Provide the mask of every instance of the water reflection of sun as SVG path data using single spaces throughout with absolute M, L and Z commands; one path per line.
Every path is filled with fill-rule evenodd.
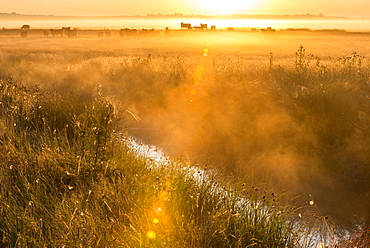
M 259 0 L 193 0 L 201 7 L 203 11 L 210 12 L 210 14 L 230 14 L 241 13 L 247 11 L 249 7 L 250 7 L 255 4 Z

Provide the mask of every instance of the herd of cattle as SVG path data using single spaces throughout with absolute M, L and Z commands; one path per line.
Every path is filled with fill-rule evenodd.
M 207 30 L 208 29 L 208 25 L 206 24 L 202 24 L 202 23 L 198 26 L 193 26 L 189 23 L 185 23 L 181 22 L 181 29 L 185 29 L 192 30 L 192 29 L 199 30 L 205 30 L 203 29 Z M 211 26 L 211 30 L 215 30 L 217 26 L 213 25 Z
M 158 36 L 160 35 L 160 31 L 153 29 L 133 29 L 126 28 L 118 30 L 120 38 L 121 37 L 134 37 L 138 36 L 145 37 L 151 37 Z M 43 31 L 44 37 L 49 37 L 50 34 L 53 37 L 61 37 L 76 38 L 77 36 L 77 29 L 71 29 L 71 27 L 63 27 L 60 29 L 55 29 L 45 30 Z M 101 31 L 97 31 L 97 37 L 111 37 L 113 31 L 106 29 L 105 29 Z M 29 25 L 23 25 L 21 29 L 21 37 L 23 38 L 27 38 L 30 27 Z M 170 30 L 166 28 L 165 32 L 166 36 L 170 34 Z
M 153 29 L 133 29 L 125 28 L 119 30 L 119 37 L 134 37 L 138 36 L 145 37 L 151 37 L 160 36 L 160 31 Z M 50 34 L 53 37 L 59 37 L 57 36 L 64 37 L 73 38 L 77 37 L 77 29 L 71 29 L 71 27 L 63 27 L 60 29 L 55 29 L 45 30 L 43 33 L 45 37 L 49 37 Z M 202 23 L 198 26 L 193 26 L 189 23 L 181 23 L 181 29 L 196 30 L 208 30 L 208 25 Z M 27 38 L 30 27 L 29 25 L 23 25 L 21 28 L 21 38 Z M 97 34 L 98 37 L 111 37 L 111 31 L 107 29 L 102 30 L 104 31 L 98 31 Z M 165 30 L 165 36 L 170 35 L 170 31 L 168 27 Z M 211 30 L 215 30 L 216 28 L 215 26 L 211 26 Z
M 49 33 L 50 34 L 54 37 L 57 36 L 64 37 L 73 38 L 77 37 L 77 33 L 76 29 L 71 29 L 71 27 L 63 27 L 60 29 L 52 29 L 43 31 L 44 37 L 49 37 Z M 28 34 L 29 29 L 30 31 L 30 26 L 28 25 L 23 25 L 21 28 L 21 37 L 23 38 L 27 38 Z
M 77 37 L 77 33 L 75 29 L 73 30 L 69 27 L 64 27 L 61 29 L 50 29 L 50 33 L 53 37 L 61 35 L 59 36 L 63 37 L 64 36 L 69 38 L 73 38 Z M 44 37 L 48 37 L 49 35 L 49 31 L 44 31 Z

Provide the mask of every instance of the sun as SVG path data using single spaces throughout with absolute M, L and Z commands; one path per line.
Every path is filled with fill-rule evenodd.
M 251 6 L 255 4 L 258 0 L 196 0 L 202 11 L 212 14 L 232 14 L 241 13 L 247 11 Z

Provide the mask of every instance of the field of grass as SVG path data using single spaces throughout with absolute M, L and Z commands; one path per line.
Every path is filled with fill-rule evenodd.
M 0 168 L 0 239 L 4 247 L 232 247 L 314 247 L 320 244 L 334 245 L 333 236 L 350 229 L 354 236 L 340 242 L 341 247 L 366 247 L 370 217 L 370 168 L 370 103 L 369 35 L 338 32 L 286 32 L 266 36 L 261 33 L 245 32 L 193 33 L 183 32 L 167 37 L 125 39 L 88 37 L 72 39 L 32 37 L 25 39 L 0 34 L 0 111 L 1 115 L 0 140 L 1 157 Z M 151 161 L 138 155 L 122 139 L 127 133 L 161 148 L 173 158 L 168 165 L 157 166 Z

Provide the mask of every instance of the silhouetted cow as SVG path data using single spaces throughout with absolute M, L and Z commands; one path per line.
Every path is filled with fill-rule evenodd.
M 195 26 L 192 28 L 199 30 L 207 29 L 208 24 L 207 26 L 207 24 L 202 24 L 201 22 L 200 26 Z
M 192 29 L 192 27 L 190 23 L 185 23 L 181 22 L 181 29 L 185 28 L 186 29 L 190 29 L 188 30 Z
M 69 30 L 67 35 L 69 39 L 70 38 L 76 38 L 77 37 L 77 33 L 76 30 Z
M 50 32 L 54 38 L 56 35 L 60 35 L 62 38 L 63 34 L 63 30 L 61 29 L 50 29 Z
M 70 36 L 68 35 L 71 29 L 71 27 L 62 27 L 62 32 L 61 36 L 63 37 L 64 36 L 68 36 L 66 37 Z
M 120 37 L 135 37 L 137 35 L 138 31 L 136 29 L 132 29 L 124 28 L 126 29 L 121 29 L 120 32 Z
M 21 30 L 25 30 L 25 31 L 30 29 L 30 25 L 23 25 L 21 28 Z
M 140 33 L 141 36 L 147 37 L 151 36 L 150 37 L 158 36 L 160 35 L 159 32 L 154 29 L 142 29 Z

